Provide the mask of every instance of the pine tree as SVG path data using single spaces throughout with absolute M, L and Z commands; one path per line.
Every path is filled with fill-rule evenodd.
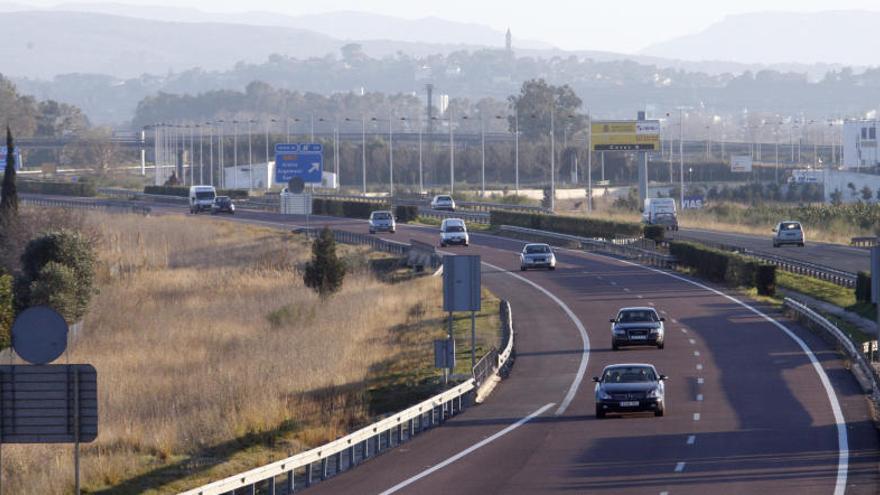
M 346 270 L 343 262 L 337 258 L 335 239 L 331 230 L 325 227 L 314 241 L 312 248 L 312 260 L 306 264 L 303 278 L 306 286 L 315 290 L 322 298 L 326 298 L 341 289 Z
M 15 182 L 16 175 L 14 149 L 13 139 L 11 130 L 7 125 L 7 155 L 2 186 L 0 202 L 0 220 L 11 220 L 17 215 L 18 209 L 18 199 Z

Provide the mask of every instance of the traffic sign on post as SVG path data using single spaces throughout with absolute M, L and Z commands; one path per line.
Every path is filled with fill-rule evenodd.
M 323 168 L 323 145 L 316 143 L 308 143 L 304 144 L 276 144 L 275 149 L 276 156 L 275 169 L 275 183 L 285 184 L 295 177 L 301 178 L 304 183 L 321 183 Z

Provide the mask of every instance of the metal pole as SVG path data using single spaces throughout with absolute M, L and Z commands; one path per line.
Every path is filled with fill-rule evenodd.
M 80 486 L 80 415 L 79 388 L 79 369 L 75 366 L 73 367 L 74 377 L 74 444 L 75 484 L 75 494 L 80 495 L 81 491 Z
M 212 122 L 207 123 L 209 132 L 209 181 L 212 186 L 216 185 L 215 184 L 214 179 L 214 163 L 213 140 L 213 131 L 214 127 Z
M 225 149 L 223 141 L 223 138 L 225 131 L 223 123 L 221 123 L 218 135 L 218 152 L 219 180 L 221 187 L 226 187 L 225 182 L 225 174 L 224 159 Z
M 290 134 L 291 136 L 290 129 L 290 118 L 286 116 L 285 120 L 286 124 L 286 143 L 290 143 Z
M 603 151 L 601 152 L 600 153 L 600 164 L 601 170 L 600 175 L 600 179 L 603 183 L 604 185 L 605 177 L 605 152 Z
M 362 116 L 362 173 L 363 187 L 362 191 L 365 196 L 367 192 L 366 165 L 366 151 L 365 128 L 365 116 Z
M 253 186 L 253 162 L 254 164 L 252 153 L 252 126 L 253 120 L 249 119 L 247 123 L 248 125 L 248 161 L 249 178 L 248 191 L 252 190 Z
M 389 196 L 393 198 L 394 192 L 394 185 L 393 174 L 394 170 L 393 159 L 393 116 L 389 114 L 389 165 L 390 169 L 389 176 Z
M 310 125 L 311 123 L 310 134 L 311 142 L 314 143 L 315 139 L 314 117 L 314 113 L 313 112 L 310 116 Z
M 448 327 L 447 350 L 447 357 L 450 353 L 448 351 L 448 346 L 453 339 L 453 313 L 450 311 L 448 315 Z M 447 368 L 444 368 L 444 385 L 448 385 L 449 375 L 451 370 L 448 366 L 449 364 L 447 360 Z
M 450 194 L 454 194 L 454 148 L 453 125 L 453 117 L 452 112 L 453 111 L 449 110 L 449 128 L 450 150 Z
M 269 155 L 269 131 L 270 119 L 267 118 L 266 122 L 265 147 L 266 175 L 266 179 L 265 188 L 268 192 L 271 186 L 270 162 Z
M 203 153 L 204 131 L 204 126 L 198 125 L 200 132 L 200 144 L 199 148 L 200 152 L 199 160 L 200 172 L 200 183 L 204 185 L 204 172 Z
M 480 118 L 481 134 L 481 197 L 484 197 L 486 192 L 485 175 L 485 129 L 484 122 L 482 114 Z
M 683 109 L 680 108 L 680 130 L 679 143 L 680 165 L 680 197 L 679 208 L 683 208 L 684 190 L 683 165 L 684 161 L 683 150 Z
M 471 369 L 473 370 L 476 364 L 475 353 L 475 311 L 471 311 Z
M 775 143 L 775 163 L 774 180 L 777 184 L 779 181 L 778 177 L 779 163 L 779 145 L 778 130 L 777 128 Z
M 159 170 L 161 161 L 160 158 L 160 134 L 159 125 L 155 125 L 154 128 L 154 185 L 159 185 Z
M 551 105 L 550 112 L 550 127 L 551 161 L 551 185 L 550 210 L 555 212 L 555 121 L 555 102 Z
M 518 196 L 519 194 L 519 146 L 518 115 L 518 111 L 515 111 L 515 171 L 515 191 Z
M 419 192 L 422 193 L 424 192 L 423 181 L 423 156 L 422 129 L 423 122 L 419 118 L 418 125 L 418 131 L 419 153 Z
M 189 157 L 190 165 L 190 185 L 195 185 L 194 176 L 194 131 L 195 127 L 187 125 L 190 130 L 190 153 Z
M 234 165 L 233 170 L 234 176 L 233 187 L 237 189 L 238 187 L 238 179 L 240 174 L 238 172 L 238 167 L 237 152 L 238 148 L 237 141 L 237 121 L 233 120 L 234 151 Z

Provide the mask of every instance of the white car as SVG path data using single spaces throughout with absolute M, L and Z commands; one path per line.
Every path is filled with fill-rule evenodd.
M 391 211 L 372 211 L 369 220 L 369 233 L 374 234 L 381 231 L 392 233 L 396 233 L 396 224 L 395 219 Z
M 520 255 L 521 267 L 521 272 L 531 268 L 546 268 L 550 270 L 555 270 L 556 266 L 556 259 L 552 249 L 549 245 L 538 243 L 531 243 L 525 245 Z
M 443 220 L 441 224 L 440 247 L 445 247 L 454 244 L 464 245 L 465 247 L 469 246 L 469 237 L 464 220 L 456 218 L 448 218 Z
M 448 195 L 436 195 L 432 200 L 430 204 L 432 209 L 454 211 L 456 206 L 454 201 L 452 197 Z
M 782 221 L 773 230 L 774 234 L 773 241 L 773 247 L 776 248 L 786 244 L 791 244 L 804 247 L 805 239 L 805 235 L 801 224 L 796 221 Z

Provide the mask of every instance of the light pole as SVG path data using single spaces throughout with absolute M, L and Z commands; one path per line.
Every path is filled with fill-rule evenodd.
M 190 185 L 195 185 L 194 176 L 194 142 L 195 126 L 187 124 L 185 127 L 190 129 L 190 181 Z
M 515 194 L 518 195 L 519 193 L 519 152 L 518 139 L 519 135 L 518 126 L 518 113 L 514 105 L 514 140 L 515 144 L 514 149 L 515 178 Z M 504 117 L 500 115 L 496 115 L 496 119 L 503 119 Z
M 367 192 L 366 165 L 366 148 L 365 127 L 366 117 L 362 116 L 361 120 L 362 134 L 362 192 L 365 196 Z M 346 117 L 344 121 L 350 122 L 354 121 L 353 119 Z
M 204 184 L 204 168 L 203 153 L 204 131 L 204 127 L 200 124 L 196 124 L 196 126 L 199 130 L 199 150 L 200 152 L 199 157 L 200 179 L 200 184 Z
M 238 121 L 233 119 L 233 151 L 233 171 L 234 175 L 233 186 L 236 190 L 238 187 L 239 175 L 238 168 L 238 164 L 237 153 L 238 149 L 237 138 L 237 127 Z
M 256 122 L 256 121 L 250 118 L 247 122 L 248 138 L 248 164 L 249 180 L 248 189 L 250 192 L 253 188 L 253 166 L 252 143 L 252 124 Z
M 418 118 L 417 122 L 418 138 L 418 158 L 419 156 L 418 162 L 419 192 L 420 194 L 424 192 L 423 181 L 423 150 L 422 127 L 422 120 Z M 401 121 L 411 121 L 414 119 L 409 119 L 405 116 L 400 118 Z
M 684 164 L 683 145 L 683 124 L 684 108 L 679 106 L 679 128 L 680 132 L 679 139 L 680 177 L 680 198 L 679 207 L 683 209 L 684 191 L 684 180 L 683 175 L 684 171 L 683 162 Z
M 452 110 L 447 108 L 448 115 L 447 119 L 449 127 L 449 136 L 450 158 L 450 194 L 454 194 L 454 153 L 455 149 L 454 146 L 453 123 L 453 119 Z M 436 117 L 432 117 L 432 120 L 441 120 Z
M 214 173 L 214 163 L 213 140 L 213 122 L 207 122 L 204 124 L 208 127 L 209 135 L 209 169 L 208 173 L 209 177 L 209 183 L 213 186 L 215 185 L 213 171 Z
M 483 120 L 482 113 L 479 119 L 481 134 L 481 189 L 480 196 L 483 197 L 485 196 L 485 129 Z M 468 116 L 466 115 L 461 117 L 464 120 L 473 120 Z
M 269 168 L 269 162 L 270 164 L 269 155 L 269 133 L 270 119 L 267 119 L 265 124 L 265 150 L 266 172 L 266 180 L 265 189 L 268 190 L 270 189 L 271 181 L 271 176 Z M 270 120 L 274 122 L 274 119 Z

